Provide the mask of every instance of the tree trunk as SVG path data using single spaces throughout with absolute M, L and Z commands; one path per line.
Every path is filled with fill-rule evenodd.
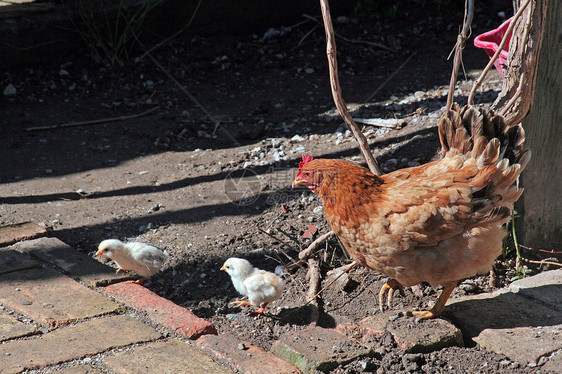
M 527 141 L 532 153 L 531 159 L 521 177 L 521 183 L 525 189 L 518 209 L 521 216 L 519 235 L 523 243 L 529 247 L 560 250 L 562 237 L 562 164 L 560 156 L 562 152 L 562 68 L 561 60 L 562 42 L 562 2 L 558 0 L 536 0 L 536 4 L 531 4 L 534 13 L 531 17 L 534 21 L 534 26 L 530 28 L 527 49 L 523 49 L 524 54 L 538 47 L 538 58 L 534 66 L 526 65 L 525 57 L 519 60 L 521 69 L 524 73 L 520 80 L 515 80 L 513 75 L 506 75 L 506 81 L 502 94 L 508 94 L 499 98 L 497 103 L 509 101 L 509 91 L 511 86 L 511 95 L 521 83 L 522 88 L 519 106 L 508 112 L 507 119 L 517 120 L 518 113 L 526 114 L 529 106 L 530 112 L 523 122 Z M 516 41 L 514 46 L 523 34 L 514 34 Z M 528 103 L 525 103 L 525 97 L 529 94 Z M 531 83 L 523 81 L 532 78 Z

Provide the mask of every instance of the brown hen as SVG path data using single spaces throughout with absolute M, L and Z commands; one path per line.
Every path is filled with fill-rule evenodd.
M 507 127 L 502 117 L 468 106 L 461 109 L 456 105 L 441 118 L 439 126 L 439 137 L 445 153 L 442 159 L 419 166 L 395 171 L 378 177 L 362 166 L 344 160 L 318 159 L 304 155 L 293 186 L 306 186 L 321 197 L 327 221 L 351 256 L 361 264 L 391 278 L 382 288 L 378 296 L 381 309 L 386 295 L 389 307 L 395 290 L 425 282 L 434 286 L 441 285 L 445 288 L 432 310 L 412 312 L 421 319 L 436 317 L 441 313 L 448 298 L 460 279 L 488 272 L 495 259 L 501 252 L 502 240 L 505 235 L 502 225 L 509 220 L 513 204 L 523 192 L 516 185 L 517 178 L 530 158 L 530 151 L 524 147 L 524 131 L 520 125 Z

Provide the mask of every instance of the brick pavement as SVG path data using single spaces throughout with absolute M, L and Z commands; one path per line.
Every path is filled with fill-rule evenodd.
M 100 373 L 107 372 L 124 373 L 295 373 L 332 368 L 343 362 L 367 355 L 375 348 L 369 336 L 389 332 L 404 350 L 412 352 L 426 352 L 450 345 L 462 345 L 458 328 L 444 320 L 428 321 L 433 332 L 419 337 L 407 319 L 379 313 L 357 324 L 347 322 L 334 329 L 314 327 L 285 334 L 272 347 L 271 353 L 227 333 L 217 335 L 212 324 L 195 316 L 190 311 L 154 294 L 144 287 L 121 280 L 112 269 L 77 251 L 56 239 L 43 237 L 0 248 L 0 373 L 18 373 L 31 368 L 43 368 L 65 374 Z M 487 349 L 505 354 L 513 360 L 559 372 L 562 359 L 562 310 L 559 297 L 562 286 L 562 270 L 544 273 L 515 283 L 509 288 L 493 294 L 480 295 L 451 301 L 447 314 L 461 330 L 465 339 L 472 339 Z M 30 237 L 29 231 L 19 235 L 11 226 L 10 237 Z M 147 315 L 148 321 L 137 319 L 137 315 Z M 164 329 L 173 334 L 163 334 Z M 2 231 L 0 227 L 0 247 Z

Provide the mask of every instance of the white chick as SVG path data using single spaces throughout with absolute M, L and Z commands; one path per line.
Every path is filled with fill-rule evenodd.
M 156 272 L 161 269 L 168 256 L 166 252 L 147 244 L 139 242 L 132 242 L 124 243 L 116 239 L 110 239 L 100 242 L 96 255 L 102 255 L 108 257 L 114 261 L 119 268 L 116 272 L 123 271 L 133 271 L 142 277 L 133 283 L 141 284 Z
M 261 307 L 253 313 L 259 314 L 263 314 L 267 305 L 271 302 L 280 298 L 284 286 L 284 282 L 282 278 L 273 273 L 253 267 L 248 260 L 233 257 L 226 260 L 221 269 L 229 274 L 236 290 L 241 294 L 248 297 L 250 301 L 235 301 L 233 303 L 239 306 L 259 306 Z

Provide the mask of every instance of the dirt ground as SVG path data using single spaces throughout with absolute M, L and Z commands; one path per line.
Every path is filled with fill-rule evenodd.
M 91 255 L 101 240 L 111 238 L 148 242 L 168 250 L 171 261 L 146 284 L 148 288 L 212 321 L 220 331 L 230 331 L 266 349 L 284 332 L 305 327 L 310 321 L 305 296 L 308 286 L 304 266 L 285 275 L 287 285 L 283 297 L 270 305 L 265 317 L 255 319 L 246 311 L 228 305 L 238 297 L 226 273 L 218 271 L 225 259 L 232 256 L 245 257 L 257 266 L 271 271 L 293 258 L 312 241 L 302 237 L 312 224 L 320 234 L 328 231 L 319 199 L 306 191 L 289 189 L 302 153 L 362 162 L 356 144 L 335 112 L 330 92 L 323 29 L 309 21 L 252 35 L 179 38 L 154 52 L 155 57 L 219 123 L 219 127 L 148 58 L 111 66 L 98 65 L 78 52 L 49 64 L 5 71 L 0 77 L 0 89 L 13 85 L 16 95 L 1 95 L 0 225 L 30 220 L 51 228 L 50 234 Z M 391 23 L 386 16 L 368 20 L 354 15 L 336 20 L 336 33 L 350 39 L 380 43 L 394 49 L 395 53 L 364 43 L 338 40 L 339 70 L 343 93 L 356 118 L 402 118 L 407 125 L 398 130 L 365 127 L 375 155 L 385 171 L 424 163 L 436 157 L 439 146 L 436 125 L 445 101 L 452 63 L 448 60 L 462 16 L 462 9 L 422 9 L 401 12 Z M 531 370 L 475 347 L 445 349 L 413 359 L 415 368 L 405 363 L 397 346 L 382 337 L 380 354 L 367 363 L 355 362 L 334 370 L 338 373 L 415 371 L 456 373 L 475 369 L 475 363 L 485 363 L 478 372 L 526 373 Z M 369 270 L 357 269 L 344 290 L 334 284 L 321 294 L 319 325 L 327 326 L 379 313 L 375 297 L 386 278 Z M 464 104 L 472 83 L 488 60 L 484 52 L 473 48 L 470 39 L 464 57 L 465 76 L 456 91 L 456 100 Z M 327 271 L 350 261 L 334 238 L 317 252 L 325 287 Z M 441 291 L 421 286 L 417 296 L 408 288 L 405 297 L 396 297 L 394 309 L 425 308 Z M 30 128 L 138 114 L 158 106 L 154 112 L 132 119 L 48 130 L 26 131 Z M 501 76 L 493 70 L 475 101 L 491 104 L 501 88 Z M 472 35 L 486 31 L 501 22 L 490 8 L 478 8 Z M 452 296 L 490 291 L 487 276 L 465 280 Z M 498 264 L 498 285 L 503 286 L 514 274 L 512 260 Z M 371 99 L 367 100 L 401 63 L 415 53 L 414 58 Z

